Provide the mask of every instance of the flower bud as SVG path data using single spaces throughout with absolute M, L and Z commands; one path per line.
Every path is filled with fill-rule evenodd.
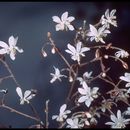
M 104 58 L 107 59 L 108 59 L 108 55 L 104 55 Z
M 69 78 L 69 82 L 73 82 L 73 79 L 71 75 Z
M 42 50 L 42 53 L 43 57 L 47 57 L 47 53 L 46 52 Z
M 55 54 L 56 51 L 54 46 L 51 51 L 53 55 L 54 54 Z
M 102 74 L 102 77 L 106 77 L 106 73 L 104 71 Z

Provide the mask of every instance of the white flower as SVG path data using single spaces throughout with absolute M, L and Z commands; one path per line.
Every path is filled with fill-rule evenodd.
M 88 51 L 91 49 L 87 47 L 82 47 L 82 43 L 80 42 L 78 42 L 76 46 L 76 48 L 73 46 L 69 44 L 67 46 L 69 50 L 64 50 L 68 53 L 71 54 L 71 60 L 72 58 L 75 62 L 77 59 L 79 65 L 80 63 L 80 56 L 81 56 L 85 57 L 84 52 Z
M 56 31 L 62 30 L 66 29 L 64 30 L 68 30 L 68 29 L 72 31 L 74 30 L 74 27 L 70 24 L 73 20 L 74 21 L 75 18 L 71 16 L 69 18 L 68 16 L 68 12 L 66 12 L 62 14 L 61 19 L 57 16 L 54 16 L 52 17 L 53 21 L 57 23 L 56 27 Z
M 81 77 L 77 77 L 77 80 L 79 80 L 81 86 L 83 83 L 83 82 L 87 81 L 85 80 L 88 79 L 92 78 L 91 75 L 92 75 L 92 71 L 90 72 L 86 72 L 83 74 L 83 78 Z
M 90 25 L 90 32 L 86 33 L 88 34 L 86 35 L 91 37 L 90 40 L 91 41 L 93 41 L 95 38 L 96 43 L 97 42 L 101 41 L 102 43 L 106 43 L 105 42 L 102 37 L 106 37 L 109 32 L 110 34 L 110 31 L 109 30 L 105 30 L 105 27 L 103 26 L 101 27 L 97 30 L 94 26 L 90 24 L 89 27 Z
M 128 87 L 130 87 L 130 73 L 125 73 L 124 76 L 121 76 L 119 77 L 120 79 L 125 81 L 128 82 L 125 86 Z
M 104 124 L 109 125 L 111 125 L 111 128 L 125 128 L 126 127 L 126 123 L 127 125 L 128 123 L 130 120 L 130 119 L 125 119 L 122 115 L 120 110 L 118 110 L 117 113 L 117 118 L 115 115 L 111 115 L 110 117 L 113 122 L 108 122 Z
M 67 114 L 70 114 L 72 112 L 70 110 L 66 110 L 67 105 L 65 104 L 64 104 L 60 107 L 60 111 L 59 115 L 53 115 L 52 118 L 53 120 L 56 119 L 56 121 L 61 122 L 63 122 L 65 118 L 66 119 L 67 118 Z
M 20 98 L 20 103 L 22 106 L 25 102 L 28 103 L 29 103 L 29 99 L 30 100 L 37 94 L 35 93 L 34 92 L 30 90 L 26 90 L 24 93 L 24 97 L 22 91 L 23 90 L 19 87 L 17 87 L 16 90 L 17 93 Z
M 52 73 L 49 74 L 52 76 L 52 80 L 51 78 L 50 83 L 52 83 L 56 81 L 58 79 L 60 82 L 61 80 L 62 82 L 61 77 L 68 77 L 64 75 L 62 75 L 60 74 L 60 70 L 54 66 L 55 73 L 54 74 Z
M 119 50 L 121 51 L 117 51 L 115 54 L 115 56 L 119 58 L 119 57 L 124 58 L 128 58 L 129 54 L 128 52 L 124 50 Z
M 9 45 L 2 41 L 0 41 L 0 47 L 2 47 L 2 49 L 0 49 L 0 54 L 9 54 L 11 59 L 14 60 L 15 60 L 16 50 L 20 53 L 24 52 L 23 51 L 23 49 L 19 49 L 16 45 L 17 43 L 18 37 L 14 38 L 13 36 L 10 36 L 8 41 Z
M 71 119 L 73 118 L 69 118 L 65 121 L 70 125 L 67 125 L 67 128 L 81 128 L 85 125 L 82 123 L 83 124 L 80 123 L 78 118 L 75 118 Z
M 106 12 L 105 12 L 105 16 L 103 14 L 101 18 L 101 24 L 106 26 L 107 28 L 110 28 L 110 24 L 116 27 L 117 27 L 117 21 L 115 20 L 116 19 L 116 16 L 113 15 L 116 13 L 116 10 L 115 9 L 112 10 L 109 15 L 109 9 L 106 10 Z M 105 18 L 106 17 L 106 18 Z
M 83 83 L 83 88 L 78 88 L 78 92 L 82 95 L 78 100 L 79 103 L 85 102 L 85 104 L 88 108 L 91 104 L 91 102 L 95 99 L 93 98 L 97 98 L 98 97 L 97 92 L 99 88 L 97 87 L 95 87 L 92 89 L 89 87 L 88 86 L 84 81 Z

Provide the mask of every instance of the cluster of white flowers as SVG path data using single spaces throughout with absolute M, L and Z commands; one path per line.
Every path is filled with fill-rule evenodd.
M 89 27 L 90 25 L 90 32 L 87 33 L 87 36 L 91 37 L 90 40 L 91 41 L 95 40 L 96 42 L 100 42 L 99 41 L 103 43 L 105 43 L 105 40 L 104 42 L 103 37 L 106 37 L 108 33 L 109 35 L 110 31 L 105 28 L 105 26 L 100 27 L 98 30 L 92 25 L 90 23 Z
M 97 109 L 92 109 L 95 107 L 91 107 L 92 102 L 99 97 L 99 87 L 92 87 L 88 86 L 89 81 L 88 83 L 87 81 L 91 80 L 93 71 L 88 72 L 84 72 L 82 76 L 80 78 L 78 72 L 75 80 L 73 80 L 73 78 L 70 73 L 71 73 L 71 67 L 72 67 L 65 58 L 61 56 L 63 54 L 59 54 L 66 63 L 67 63 L 68 67 L 66 70 L 69 70 L 69 76 L 61 74 L 63 70 L 60 70 L 54 66 L 53 65 L 54 71 L 54 73 L 49 73 L 52 77 L 49 83 L 53 83 L 57 80 L 62 81 L 61 78 L 67 78 L 71 81 L 73 81 L 78 80 L 80 85 L 83 86 L 77 89 L 76 97 L 79 93 L 79 97 L 74 101 L 77 101 L 76 107 L 81 105 L 79 104 L 84 103 L 86 108 L 88 110 L 84 112 L 79 116 L 74 116 L 74 114 L 70 115 L 68 119 L 68 115 L 72 113 L 72 109 L 66 111 L 67 107 L 67 103 L 62 105 L 59 110 L 59 114 L 58 115 L 54 115 L 52 116 L 52 120 L 56 120 L 58 122 L 63 125 L 66 123 L 66 128 L 84 128 L 84 126 L 89 126 L 92 124 L 97 124 L 98 122 L 96 118 L 96 117 L 100 118 L 101 116 L 99 112 L 98 111 L 99 110 L 103 112 L 104 116 L 106 111 L 106 110 L 110 110 L 112 101 L 106 103 L 104 99 L 101 103 L 101 105 L 98 110 Z M 108 8 L 105 13 L 101 18 L 99 23 L 96 25 L 89 24 L 89 31 L 88 29 L 84 35 L 84 36 L 88 37 L 85 39 L 90 39 L 91 43 L 93 41 L 104 43 L 105 43 L 104 39 L 103 38 L 110 34 L 110 25 L 117 27 L 117 23 L 115 14 L 117 10 L 113 9 L 110 13 Z M 87 47 L 84 42 L 80 39 L 76 39 L 75 41 L 76 41 L 74 45 L 69 44 L 68 42 L 67 47 L 68 48 L 64 51 L 70 54 L 72 60 L 77 62 L 76 67 L 79 69 L 81 65 L 81 58 L 86 56 L 84 52 L 90 51 L 91 47 Z M 15 61 L 16 51 L 23 54 L 23 49 L 21 49 L 17 46 L 16 46 L 18 39 L 18 37 L 14 38 L 14 36 L 10 36 L 8 42 L 8 44 L 2 41 L 0 41 L 0 55 L 9 54 L 11 59 Z M 55 27 L 56 31 L 70 30 L 71 31 L 75 30 L 75 26 L 71 23 L 76 19 L 72 16 L 68 16 L 68 12 L 66 10 L 61 16 L 61 18 L 57 16 L 53 16 L 52 19 L 55 23 L 57 23 Z M 117 116 L 113 113 L 111 112 L 110 118 L 113 122 L 106 122 L 105 125 L 110 125 L 112 129 L 113 128 L 125 128 L 128 123 L 129 125 L 130 119 L 125 119 L 125 115 L 129 116 L 130 114 L 130 107 L 128 107 L 126 111 L 125 110 L 123 114 L 119 109 L 117 112 Z M 29 104 L 31 99 L 36 96 L 36 91 L 32 90 L 27 90 L 23 93 L 21 87 L 16 87 L 16 92 L 17 94 L 20 98 L 20 104 L 22 105 L 26 103 Z M 115 52 L 115 57 L 116 59 L 121 58 L 128 58 L 129 54 L 128 52 L 122 49 L 116 48 L 117 52 Z M 130 74 L 130 73 L 125 72 L 124 76 L 121 76 L 118 78 L 128 83 L 124 86 L 127 88 L 130 87 Z M 126 94 L 126 98 L 130 92 L 130 88 L 128 90 L 124 89 L 115 96 L 117 97 L 124 98 Z M 52 43 L 53 47 L 51 51 L 53 55 L 54 54 L 59 50 Z M 47 53 L 43 50 L 42 49 L 42 53 L 44 57 L 47 57 Z M 7 90 L 3 89 L 1 90 L 0 91 L 2 93 L 7 93 Z M 79 28 L 78 32 L 84 28 Z M 108 56 L 106 55 L 106 59 L 108 59 Z M 96 110 L 94 111 L 92 113 L 92 110 Z
M 101 27 L 98 29 L 96 29 L 96 27 L 90 24 L 89 27 L 90 25 L 90 30 L 87 34 L 87 36 L 91 37 L 90 38 L 90 41 L 96 40 L 94 41 L 99 42 L 100 40 L 101 43 L 105 43 L 105 40 L 104 42 L 103 37 L 106 37 L 107 35 L 107 34 L 111 33 L 108 29 L 110 28 L 110 24 L 116 27 L 117 27 L 117 23 L 115 19 L 116 19 L 116 15 L 115 17 L 114 15 L 116 11 L 115 9 L 110 12 L 110 15 L 109 13 L 109 9 L 107 9 L 104 16 L 103 14 L 100 21 L 102 26 L 103 27 Z
M 109 9 L 107 9 L 105 13 L 105 15 L 102 15 L 101 20 L 101 24 L 105 26 L 106 28 L 110 28 L 110 24 L 116 27 L 117 27 L 117 21 L 115 20 L 116 18 L 116 16 L 114 16 L 116 12 L 116 11 L 114 8 L 109 14 Z M 105 17 L 106 17 L 106 18 L 105 19 Z

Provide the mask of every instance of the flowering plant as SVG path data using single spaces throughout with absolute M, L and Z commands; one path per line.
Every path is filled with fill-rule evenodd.
M 58 69 L 62 67 L 60 65 L 56 67 L 53 64 L 54 73 L 50 73 L 51 78 L 47 80 L 52 84 L 56 82 L 62 82 L 63 77 L 70 85 L 70 89 L 66 98 L 66 100 L 63 104 L 59 109 L 59 115 L 52 115 L 52 120 L 59 124 L 58 128 L 90 128 L 97 127 L 101 119 L 104 117 L 107 119 L 103 123 L 105 127 L 118 128 L 125 128 L 130 122 L 130 105 L 129 101 L 130 95 L 130 72 L 124 72 L 124 77 L 121 73 L 118 77 L 117 83 L 113 80 L 110 74 L 113 66 L 109 66 L 104 63 L 110 59 L 111 59 L 115 62 L 121 63 L 121 67 L 126 70 L 128 70 L 128 65 L 124 59 L 129 57 L 129 53 L 125 50 L 121 48 L 114 46 L 114 43 L 110 43 L 104 39 L 109 35 L 111 35 L 110 29 L 113 27 L 118 27 L 115 14 L 117 9 L 110 10 L 108 8 L 102 16 L 98 23 L 94 25 L 90 24 L 87 27 L 85 19 L 83 22 L 83 26 L 78 28 L 74 24 L 75 17 L 69 16 L 69 12 L 65 12 L 61 15 L 61 19 L 59 16 L 52 16 L 52 21 L 56 22 L 55 28 L 56 32 L 59 31 L 75 31 L 74 42 L 70 42 L 66 43 L 66 47 L 64 50 L 64 54 L 57 46 L 57 45 L 53 39 L 51 32 L 47 33 L 48 42 L 44 44 L 41 50 L 43 58 L 47 58 L 48 54 L 46 50 L 46 45 L 51 45 L 51 54 L 58 54 L 67 67 L 60 69 Z M 31 90 L 27 90 L 23 93 L 21 85 L 17 81 L 7 63 L 4 59 L 5 54 L 9 54 L 11 59 L 15 61 L 16 50 L 21 53 L 23 52 L 23 49 L 19 49 L 16 45 L 18 38 L 14 38 L 13 36 L 9 36 L 9 45 L 2 41 L 0 41 L 0 53 L 2 56 L 0 60 L 4 65 L 7 69 L 10 74 L 9 76 L 1 78 L 1 81 L 8 78 L 12 78 L 16 85 L 16 92 L 20 100 L 20 105 L 26 104 L 30 106 L 35 115 L 36 116 L 31 116 L 24 113 L 18 111 L 12 108 L 5 104 L 5 95 L 9 92 L 5 89 L 1 89 L 0 91 L 3 95 L 1 102 L 0 107 L 7 109 L 21 115 L 34 120 L 38 123 L 30 127 L 41 128 L 49 128 L 49 121 L 48 117 L 49 109 L 49 100 L 46 101 L 46 106 L 45 111 L 46 119 L 42 121 L 39 115 L 34 107 L 31 102 L 37 93 L 37 91 L 32 89 Z M 120 102 L 126 105 L 124 110 L 119 110 Z M 95 71 L 95 68 L 90 68 L 91 64 L 94 64 L 99 71 L 100 72 Z M 99 84 L 98 81 L 103 82 L 104 85 Z M 65 58 L 65 53 L 70 56 Z M 92 54 L 91 59 L 87 54 Z M 102 91 L 103 87 L 106 90 Z M 127 84 L 123 85 L 123 82 Z M 112 119 L 112 122 L 108 121 Z

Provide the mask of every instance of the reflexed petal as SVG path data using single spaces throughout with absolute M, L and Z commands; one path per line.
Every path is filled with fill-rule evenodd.
M 68 124 L 72 126 L 73 124 L 74 126 L 73 120 L 69 118 L 65 121 L 68 123 Z
M 83 96 L 79 98 L 78 101 L 80 103 L 85 102 L 85 101 L 87 97 L 85 96 Z
M 90 25 L 90 31 L 94 34 L 92 35 L 96 36 L 98 32 L 97 31 L 97 30 L 94 26 L 90 24 L 89 27 Z
M 56 27 L 56 31 L 63 30 L 64 30 L 64 24 L 57 24 Z
M 96 37 L 92 37 L 91 36 L 90 41 L 93 41 L 95 38 Z
M 107 9 L 105 13 L 106 18 L 108 19 L 109 17 L 109 9 Z
M 23 105 L 25 101 L 26 100 L 22 99 L 21 98 L 20 105 Z
M 114 125 L 116 123 L 110 122 L 108 122 L 104 124 L 108 125 Z
M 82 46 L 81 42 L 78 42 L 76 46 L 77 53 L 78 52 L 80 52 L 81 48 L 81 44 Z
M 55 75 L 58 75 L 56 76 L 60 75 L 60 70 L 59 69 L 54 67 L 55 71 Z
M 31 95 L 31 91 L 30 90 L 26 90 L 24 94 L 24 98 L 26 99 L 27 97 Z
M 88 98 L 85 102 L 85 104 L 88 108 L 90 106 L 92 101 L 89 99 Z
M 98 87 L 94 87 L 92 91 L 93 94 L 96 94 L 99 89 Z
M 130 87 L 130 83 L 128 83 L 124 86 L 126 87 Z
M 74 53 L 76 52 L 76 49 L 70 44 L 67 45 L 67 46 L 69 49 L 70 50 Z
M 74 30 L 74 27 L 71 25 L 69 23 L 67 26 L 71 32 L 72 31 Z
M 113 9 L 110 14 L 110 18 L 111 17 L 116 13 L 116 9 Z
M 121 111 L 119 109 L 117 112 L 117 118 L 119 119 L 123 118 L 121 116 Z
M 22 99 L 23 97 L 22 91 L 20 87 L 17 87 L 16 90 L 17 93 L 20 98 Z
M 50 80 L 50 83 L 52 83 L 58 78 L 54 77 Z
M 85 52 L 90 50 L 91 49 L 87 47 L 83 47 L 82 49 L 81 47 L 81 53 Z
M 112 33 L 108 30 L 106 30 L 102 33 Z
M 8 52 L 7 49 L 0 49 L 0 54 L 6 54 Z
M 13 51 L 11 51 L 10 56 L 11 59 L 14 60 L 15 60 L 15 55 Z
M 95 36 L 92 32 L 88 32 L 87 35 L 88 36 Z
M 63 113 L 65 110 L 67 106 L 68 105 L 64 104 L 60 107 L 60 113 Z
M 86 82 L 83 82 L 83 88 L 86 90 L 90 90 Z
M 21 49 L 16 46 L 15 48 L 19 53 L 23 53 L 23 49 Z
M 82 95 L 86 95 L 87 94 L 86 91 L 82 88 L 78 88 L 79 93 Z
M 0 47 L 6 48 L 10 48 L 9 47 L 5 42 L 1 41 L 0 42 Z
M 89 120 L 88 122 L 86 119 L 85 124 L 89 126 L 90 125 Z
M 72 55 L 75 54 L 69 50 L 65 50 L 66 52 Z
M 57 118 L 58 116 L 57 115 L 53 115 L 52 118 L 53 120 Z
M 10 36 L 8 41 L 9 43 L 10 48 L 11 47 L 16 45 L 18 38 L 17 36 L 16 40 L 13 36 Z
M 117 120 L 116 116 L 115 115 L 111 115 L 110 117 L 113 122 L 116 122 Z
M 130 78 L 130 73 L 127 73 L 126 71 L 125 76 Z
M 61 19 L 62 21 L 66 21 L 68 16 L 68 12 L 66 12 L 62 14 Z
M 65 113 L 68 114 L 72 112 L 70 110 L 66 110 Z
M 71 22 L 75 20 L 76 19 L 72 16 L 71 16 L 66 19 L 70 22 Z
M 59 17 L 57 16 L 53 16 L 52 18 L 54 22 L 59 23 L 61 23 L 61 21 Z
M 102 38 L 98 39 L 103 43 L 105 43 L 105 42 Z
M 126 82 L 130 82 L 130 79 L 126 78 L 128 77 L 120 76 L 120 79 L 126 81 Z

